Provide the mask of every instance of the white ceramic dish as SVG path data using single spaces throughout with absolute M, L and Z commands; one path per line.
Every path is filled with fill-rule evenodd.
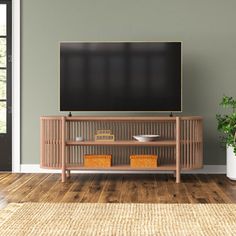
M 83 137 L 77 136 L 76 139 L 76 141 L 80 142 L 83 141 Z
M 160 137 L 160 135 L 137 135 L 133 136 L 133 138 L 140 142 L 146 142 L 157 141 Z

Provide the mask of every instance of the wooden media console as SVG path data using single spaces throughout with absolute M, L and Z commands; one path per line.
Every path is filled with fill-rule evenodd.
M 157 170 L 164 171 L 173 171 L 176 176 L 176 182 L 180 183 L 180 175 L 182 170 L 190 170 L 202 168 L 203 164 L 203 133 L 202 118 L 197 116 L 171 117 L 102 117 L 92 116 L 88 117 L 82 116 L 75 116 L 71 117 L 61 116 L 49 116 L 40 118 L 40 132 L 41 158 L 40 162 L 41 168 L 58 169 L 62 169 L 62 182 L 66 181 L 66 176 L 69 176 L 71 170 L 110 171 L 126 172 L 137 171 L 146 173 Z M 108 168 L 90 168 L 82 166 L 84 162 L 83 158 L 85 154 L 112 154 L 112 166 Z M 154 168 L 131 168 L 129 155 L 147 154 L 158 155 L 158 166 Z M 95 141 L 94 136 L 97 130 L 111 130 L 115 136 L 115 141 Z M 139 142 L 133 139 L 133 136 L 140 134 L 159 134 L 161 138 L 157 141 L 151 142 Z M 76 141 L 76 137 L 83 137 L 84 141 Z

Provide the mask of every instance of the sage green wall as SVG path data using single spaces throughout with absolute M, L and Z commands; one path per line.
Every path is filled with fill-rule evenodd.
M 236 19 L 236 0 L 177 0 L 69 0 L 22 0 L 22 26 L 21 30 L 22 36 L 22 67 L 21 85 L 22 93 L 21 103 L 22 107 L 22 147 L 21 164 L 39 164 L 39 116 L 44 115 L 64 114 L 59 112 L 58 75 L 58 41 L 168 41 L 179 40 L 183 41 L 183 80 L 183 96 L 184 114 L 204 116 L 204 132 L 205 164 L 225 164 L 225 153 L 220 147 L 216 130 L 215 114 L 218 110 L 218 104 L 222 94 L 236 95 L 236 29 L 235 25 Z

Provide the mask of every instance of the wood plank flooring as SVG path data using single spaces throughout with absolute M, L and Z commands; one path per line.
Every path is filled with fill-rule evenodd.
M 174 175 L 160 174 L 155 175 L 151 174 L 144 175 L 142 174 L 128 174 L 124 175 L 120 174 L 72 174 L 66 183 L 61 183 L 61 176 L 58 174 L 22 174 L 0 173 L 0 199 L 9 202 L 87 202 L 114 203 L 236 203 L 236 181 L 232 181 L 226 178 L 225 175 L 192 175 L 186 174 L 182 175 L 182 183 L 176 185 Z

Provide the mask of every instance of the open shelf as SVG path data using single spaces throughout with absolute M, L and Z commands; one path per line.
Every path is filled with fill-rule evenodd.
M 80 142 L 76 141 L 68 141 L 67 140 L 66 145 L 72 145 L 89 146 L 174 146 L 176 145 L 176 141 L 174 140 L 165 140 L 150 142 L 143 142 L 128 140 L 124 141 L 84 141 Z
M 82 166 L 75 165 L 77 166 L 67 166 L 66 169 L 69 170 L 103 170 L 126 171 L 146 171 L 167 170 L 172 170 L 172 171 L 176 170 L 176 166 L 174 165 L 164 165 L 158 166 L 154 168 L 133 168 L 129 165 L 115 165 L 110 167 L 104 168 L 106 167 L 85 167 L 81 165 Z

